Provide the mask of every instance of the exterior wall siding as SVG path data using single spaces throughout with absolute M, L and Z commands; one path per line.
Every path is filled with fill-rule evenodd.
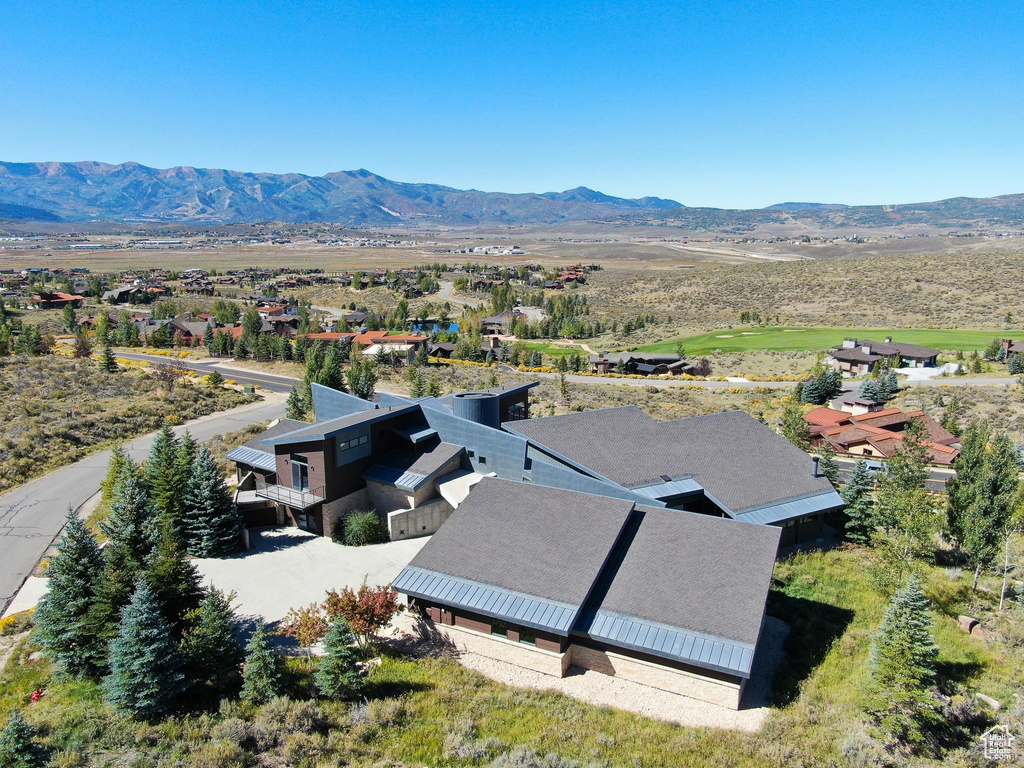
M 430 535 L 437 531 L 455 509 L 444 498 L 438 498 L 412 509 L 395 511 L 387 514 L 387 523 L 391 540 L 399 540 L 421 536 Z

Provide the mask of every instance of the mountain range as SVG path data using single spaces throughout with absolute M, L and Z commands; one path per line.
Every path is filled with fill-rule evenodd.
M 332 172 L 321 176 L 244 172 L 181 166 L 161 170 L 132 162 L 115 165 L 96 162 L 0 163 L 0 219 L 64 222 L 113 221 L 147 223 L 193 222 L 215 224 L 265 221 L 334 223 L 352 227 L 467 227 L 501 225 L 547 225 L 578 221 L 598 221 L 624 225 L 650 225 L 719 232 L 742 232 L 773 225 L 834 229 L 855 227 L 865 229 L 909 225 L 948 228 L 1024 228 L 1024 194 L 979 198 L 959 197 L 933 202 L 892 205 L 860 206 L 806 202 L 785 202 L 761 209 L 739 210 L 684 206 L 677 201 L 655 197 L 620 198 L 582 187 L 560 192 L 518 194 L 457 189 L 433 184 L 396 182 L 365 170 Z

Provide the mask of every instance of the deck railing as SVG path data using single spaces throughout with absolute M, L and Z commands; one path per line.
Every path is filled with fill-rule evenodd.
M 300 490 L 266 482 L 256 477 L 256 495 L 285 505 L 294 509 L 304 510 L 321 503 L 325 500 L 325 492 L 323 487 L 306 490 Z

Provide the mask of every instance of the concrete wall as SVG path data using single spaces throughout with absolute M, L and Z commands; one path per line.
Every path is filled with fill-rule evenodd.
M 432 534 L 438 530 L 454 509 L 444 498 L 437 498 L 429 501 L 412 509 L 407 509 L 390 512 L 387 516 L 387 522 L 391 540 L 405 539 Z
M 585 669 L 599 672 L 711 703 L 732 709 L 738 709 L 743 688 L 741 684 L 711 678 L 613 652 L 596 649 L 573 643 L 568 650 L 569 664 Z
M 372 508 L 376 509 L 381 515 L 397 510 L 407 509 L 416 505 L 416 494 L 389 485 L 367 480 L 365 489 Z

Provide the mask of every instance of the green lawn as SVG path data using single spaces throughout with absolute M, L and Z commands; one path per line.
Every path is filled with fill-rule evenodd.
M 768 350 L 787 351 L 825 350 L 842 343 L 844 338 L 851 337 L 881 341 L 891 335 L 895 341 L 914 344 L 946 351 L 982 351 L 993 339 L 1009 336 L 1011 332 L 997 330 L 903 329 L 829 328 L 825 327 L 759 327 L 743 326 L 735 329 L 726 329 L 689 337 L 678 338 L 641 346 L 639 350 L 651 352 L 674 352 L 678 343 L 682 344 L 688 356 L 703 355 L 718 350 L 725 352 L 742 352 Z
M 539 351 L 543 355 L 553 356 L 564 355 L 570 355 L 574 353 L 586 354 L 581 347 L 575 346 L 566 346 L 554 345 L 547 342 L 534 342 L 526 341 L 520 343 L 526 348 L 531 351 Z

